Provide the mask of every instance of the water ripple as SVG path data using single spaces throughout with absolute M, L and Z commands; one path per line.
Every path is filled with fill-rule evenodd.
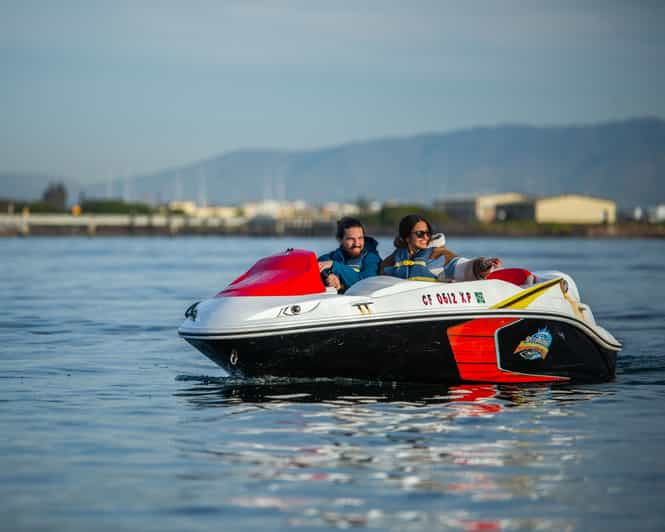
M 596 385 L 513 385 L 425 386 L 339 379 L 239 379 L 228 376 L 175 335 L 188 303 L 214 293 L 256 258 L 291 246 L 329 251 L 331 239 L 214 239 L 181 238 L 165 239 L 28 239 L 2 241 L 7 276 L 0 276 L 0 293 L 9 302 L 0 321 L 0 510 L 6 529 L 141 530 L 160 532 L 219 529 L 256 530 L 359 528 L 390 530 L 660 530 L 665 519 L 661 502 L 665 486 L 663 402 L 665 398 L 665 294 L 662 287 L 663 246 L 659 242 L 535 239 L 529 241 L 460 239 L 456 250 L 469 255 L 493 248 L 508 262 L 538 269 L 557 268 L 572 274 L 599 322 L 623 342 L 615 381 Z M 389 238 L 381 249 L 390 250 Z

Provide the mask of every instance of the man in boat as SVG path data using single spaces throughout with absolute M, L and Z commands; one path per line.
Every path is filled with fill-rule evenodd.
M 336 237 L 340 245 L 337 249 L 318 258 L 319 269 L 326 285 L 336 288 L 339 292 L 343 292 L 355 283 L 364 278 L 378 275 L 381 258 L 377 251 L 378 242 L 373 238 L 365 235 L 364 227 L 359 220 L 349 217 L 345 217 L 337 222 L 337 228 Z

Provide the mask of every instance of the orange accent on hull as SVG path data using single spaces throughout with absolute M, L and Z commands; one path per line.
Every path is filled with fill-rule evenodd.
M 460 376 L 464 381 L 502 383 L 557 382 L 570 380 L 566 377 L 562 377 L 543 375 L 531 375 L 503 370 L 498 367 L 495 334 L 501 328 L 519 321 L 520 318 L 479 318 L 448 328 L 447 332 L 452 350 L 457 364 Z

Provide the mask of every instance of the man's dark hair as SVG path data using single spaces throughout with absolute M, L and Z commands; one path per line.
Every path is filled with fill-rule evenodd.
M 337 227 L 336 236 L 338 240 L 342 240 L 346 229 L 354 227 L 360 227 L 363 231 L 363 236 L 365 233 L 365 229 L 362 223 L 358 220 L 354 218 L 350 217 L 344 217 L 337 221 Z

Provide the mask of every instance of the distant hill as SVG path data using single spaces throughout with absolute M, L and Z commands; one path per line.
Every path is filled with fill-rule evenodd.
M 665 202 L 665 121 L 657 118 L 643 118 L 592 125 L 545 127 L 514 125 L 475 128 L 445 133 L 430 133 L 410 137 L 378 139 L 313 150 L 292 151 L 248 150 L 232 152 L 181 167 L 133 178 L 130 182 L 116 182 L 84 187 L 84 192 L 91 196 L 105 195 L 111 188 L 115 194 L 130 193 L 133 199 L 169 200 L 176 197 L 223 204 L 268 198 L 304 200 L 317 203 L 332 201 L 354 201 L 360 197 L 367 199 L 429 202 L 434 198 L 506 191 L 522 192 L 533 195 L 550 195 L 564 193 L 581 193 L 613 199 L 623 206 L 646 205 Z M 7 195 L 1 187 L 0 196 Z

